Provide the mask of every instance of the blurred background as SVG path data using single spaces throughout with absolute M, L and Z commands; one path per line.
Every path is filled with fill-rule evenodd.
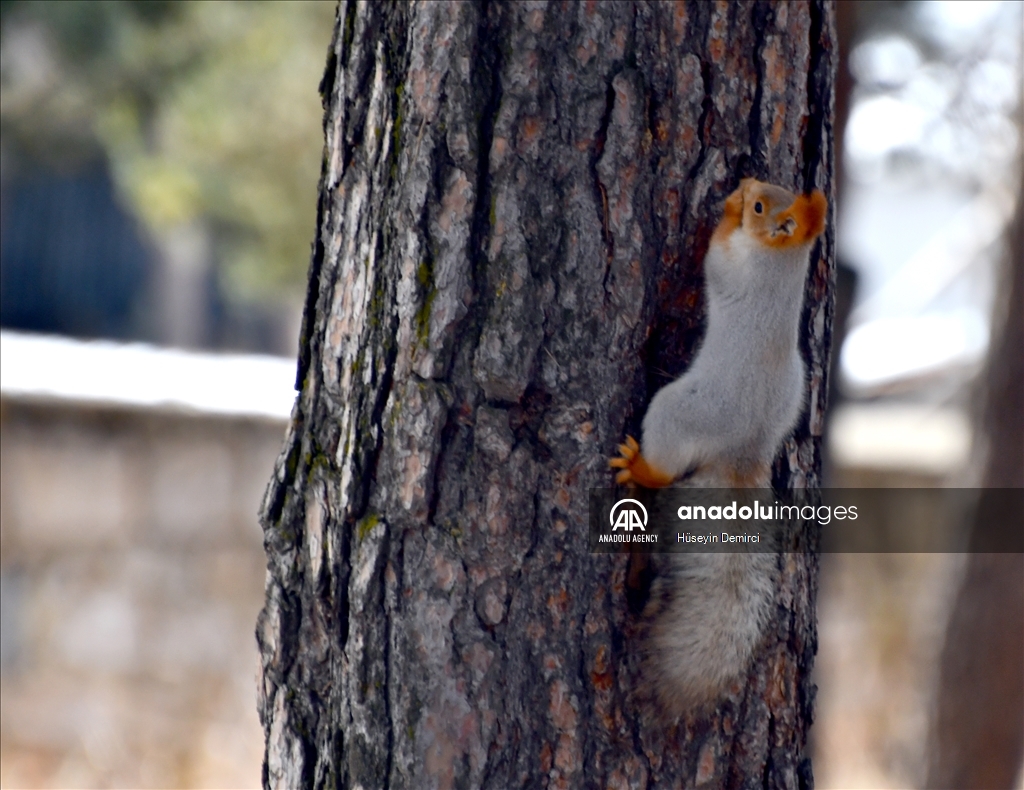
M 265 563 L 256 515 L 292 406 L 299 319 L 314 228 L 322 142 L 319 87 L 333 26 L 334 2 L 4 2 L 0 6 L 0 430 L 2 434 L 0 602 L 0 783 L 4 787 L 259 787 L 263 737 L 255 710 L 255 618 L 262 603 Z
M 333 3 L 23 2 L 3 0 L 2 108 L 3 238 L 2 320 L 4 328 L 77 336 L 144 340 L 188 348 L 225 348 L 293 355 L 313 227 L 322 138 L 318 91 L 333 21 Z
M 2 460 L 0 503 L 0 783 L 4 787 L 258 787 L 263 741 L 254 706 L 254 621 L 262 600 L 264 561 L 256 512 L 290 413 L 300 310 L 313 231 L 322 140 L 319 84 L 333 23 L 333 2 L 0 2 L 0 421 Z M 991 459 L 1011 473 L 1020 453 L 999 454 L 999 435 L 1015 436 L 997 392 L 1020 392 L 1019 349 L 1004 339 L 1014 272 L 1024 257 L 1010 242 L 1021 181 L 1022 3 L 974 2 L 839 2 L 838 11 L 842 61 L 837 102 L 840 284 L 833 395 L 827 440 L 826 481 L 832 486 L 976 486 L 998 482 Z M 985 641 L 958 626 L 976 574 L 969 556 L 893 554 L 825 556 L 821 575 L 818 719 L 813 730 L 816 783 L 823 788 L 943 786 L 945 727 L 960 645 Z M 1022 787 L 1019 748 L 973 761 L 1016 761 L 1011 781 Z M 986 605 L 1012 622 L 1005 595 Z M 998 695 L 1021 707 L 1010 682 Z
M 1024 487 L 1024 349 L 1021 144 L 1023 4 L 1016 2 L 838 2 L 837 11 L 841 61 L 837 90 L 837 188 L 839 273 L 833 385 L 826 439 L 825 485 L 839 487 Z M 891 554 L 823 555 L 818 612 L 820 645 L 814 675 L 819 688 L 812 740 L 816 785 L 823 788 L 1024 787 L 1024 559 L 1017 555 Z M 928 512 L 886 514 L 890 530 L 916 525 L 971 534 L 971 520 L 936 508 Z

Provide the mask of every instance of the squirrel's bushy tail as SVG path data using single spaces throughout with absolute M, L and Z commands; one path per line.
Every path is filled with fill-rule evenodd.
M 744 675 L 769 620 L 775 593 L 777 554 L 760 551 L 746 553 L 712 553 L 662 555 L 658 575 L 653 584 L 645 616 L 649 623 L 645 648 L 644 681 L 655 689 L 661 705 L 670 717 L 711 706 L 727 693 L 729 685 Z

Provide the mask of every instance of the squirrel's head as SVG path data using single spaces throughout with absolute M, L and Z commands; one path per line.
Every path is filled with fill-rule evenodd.
M 736 229 L 741 229 L 753 239 L 768 247 L 777 248 L 789 248 L 810 243 L 824 231 L 827 208 L 827 202 L 822 192 L 816 190 L 810 195 L 797 195 L 781 187 L 746 178 L 741 181 L 739 186 L 726 200 L 722 219 L 713 237 L 715 241 L 724 242 Z

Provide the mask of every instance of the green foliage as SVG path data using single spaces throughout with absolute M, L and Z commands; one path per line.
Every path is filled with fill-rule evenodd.
M 2 7 L 4 48 L 14 41 L 42 41 L 39 58 L 4 58 L 2 130 L 32 155 L 50 158 L 76 150 L 87 153 L 98 145 L 108 159 L 125 201 L 154 232 L 201 219 L 213 228 L 225 290 L 236 299 L 258 299 L 302 292 L 314 228 L 316 187 L 322 155 L 322 109 L 317 91 L 334 22 L 334 2 L 224 2 L 5 2 Z

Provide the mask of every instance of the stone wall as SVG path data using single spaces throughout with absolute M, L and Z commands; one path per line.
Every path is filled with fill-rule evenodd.
M 2 615 L 2 672 L 0 678 L 0 780 L 4 787 L 158 786 L 258 787 L 263 741 L 254 702 L 255 644 L 252 630 L 262 600 L 265 564 L 256 512 L 284 433 L 283 422 L 120 408 L 83 408 L 70 404 L 31 402 L 0 400 L 0 555 Z

